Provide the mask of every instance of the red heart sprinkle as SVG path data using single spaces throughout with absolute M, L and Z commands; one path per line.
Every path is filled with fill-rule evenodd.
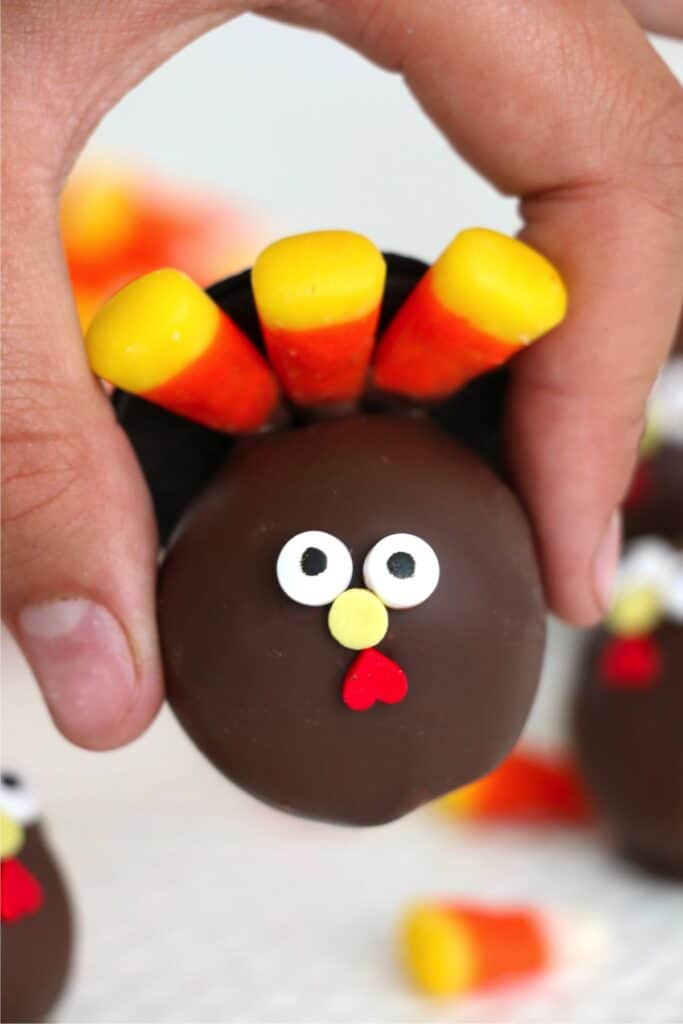
M 601 652 L 599 669 L 602 679 L 609 686 L 635 689 L 653 686 L 661 671 L 661 656 L 656 642 L 649 636 L 634 636 L 611 641 Z
M 43 890 L 37 879 L 15 858 L 2 860 L 0 867 L 0 880 L 1 900 L 0 916 L 4 922 L 11 922 L 19 920 L 27 914 L 35 913 L 41 906 L 43 902 Z
M 345 675 L 342 691 L 342 699 L 349 709 L 359 711 L 372 707 L 377 700 L 387 704 L 395 704 L 404 699 L 408 690 L 408 681 L 405 673 L 397 663 L 372 647 L 359 653 Z

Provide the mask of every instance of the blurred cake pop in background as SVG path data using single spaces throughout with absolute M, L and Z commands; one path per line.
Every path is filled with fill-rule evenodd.
M 1 890 L 2 950 L 2 1020 L 9 1022 L 36 1022 L 44 1020 L 50 1013 L 63 991 L 71 965 L 73 926 L 69 897 L 59 868 L 45 836 L 35 792 L 15 773 L 3 770 L 0 783 Z
M 575 707 L 575 732 L 578 763 L 588 789 L 592 793 L 611 840 L 627 856 L 653 872 L 683 876 L 683 551 L 658 538 L 643 538 L 632 542 L 624 558 L 612 609 L 604 628 L 598 631 L 589 644 L 580 674 Z

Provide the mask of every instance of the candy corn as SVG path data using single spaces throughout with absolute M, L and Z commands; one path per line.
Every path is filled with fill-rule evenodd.
M 352 401 L 362 392 L 375 337 L 386 273 L 384 260 L 374 245 L 362 236 L 347 231 L 321 231 L 286 238 L 271 245 L 257 259 L 252 272 L 253 292 L 269 357 L 288 397 L 300 406 Z
M 591 918 L 564 917 L 530 908 L 494 908 L 460 902 L 432 902 L 419 905 L 409 910 L 402 923 L 400 938 L 403 957 L 407 971 L 418 988 L 432 995 L 442 996 L 463 994 L 476 989 L 525 978 L 595 956 L 604 950 L 605 936 L 598 922 Z
M 146 399 L 187 418 L 216 429 L 238 433 L 256 431 L 267 423 L 277 404 L 278 388 L 274 375 L 262 357 L 232 321 L 190 278 L 176 270 L 166 269 L 153 272 L 133 282 L 114 295 L 97 313 L 86 335 L 86 349 L 92 369 L 98 375 L 116 386 Z
M 439 802 L 443 809 L 460 817 L 476 821 L 518 821 L 544 823 L 582 824 L 591 820 L 592 814 L 588 799 L 577 772 L 568 758 L 544 755 L 516 749 L 495 770 L 481 779 L 450 794 Z
M 85 331 L 99 306 L 120 288 L 139 276 L 161 267 L 172 265 L 184 271 L 204 286 L 249 264 L 254 248 L 254 232 L 246 217 L 227 199 L 171 182 L 147 170 L 114 161 L 98 161 L 80 166 L 67 183 L 61 201 L 61 227 L 66 259 L 82 326 Z
M 554 267 L 540 254 L 522 242 L 486 229 L 468 229 L 457 236 L 423 277 L 388 326 L 378 346 L 374 367 L 375 382 L 380 389 L 422 400 L 435 400 L 449 395 L 471 379 L 499 365 L 560 323 L 565 316 L 567 300 L 563 282 Z

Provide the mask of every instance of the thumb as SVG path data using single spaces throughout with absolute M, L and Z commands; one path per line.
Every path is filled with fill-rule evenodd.
M 63 259 L 57 219 L 56 189 L 44 185 L 31 192 L 31 218 L 26 218 L 26 181 L 8 180 L 3 195 L 5 229 L 13 244 L 5 253 L 4 307 L 5 311 L 3 442 L 3 543 L 5 559 L 3 614 L 29 661 L 57 726 L 72 741 L 92 749 L 118 746 L 139 734 L 153 717 L 161 700 L 161 676 L 154 623 L 154 584 L 156 569 L 156 535 L 150 503 L 137 463 L 106 398 L 87 368 Z

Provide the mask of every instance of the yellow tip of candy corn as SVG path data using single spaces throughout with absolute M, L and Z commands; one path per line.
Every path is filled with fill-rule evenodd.
M 510 343 L 528 344 L 559 324 L 565 316 L 567 305 L 566 289 L 559 274 L 550 262 L 538 252 L 520 241 L 487 229 L 476 228 L 463 231 L 455 238 L 438 259 L 431 270 L 434 291 L 442 304 L 483 332 Z
M 402 953 L 408 971 L 417 986 L 430 994 L 437 996 L 453 995 L 471 989 L 477 973 L 476 956 L 467 928 L 455 915 L 451 915 L 432 905 L 418 905 L 409 912 L 404 920 L 401 937 Z
M 220 314 L 218 308 L 199 286 L 183 273 L 173 269 L 161 269 L 148 274 L 134 281 L 119 291 L 104 304 L 91 322 L 85 341 L 88 358 L 94 373 L 124 390 L 139 394 L 152 390 L 168 381 L 204 352 L 213 339 Z
M 76 252 L 81 259 L 99 257 L 105 249 L 115 249 L 127 241 L 134 231 L 137 212 L 130 183 L 125 180 L 120 171 L 98 167 L 75 174 L 66 185 L 61 202 L 61 222 L 62 232 L 67 250 Z
M 382 299 L 386 270 L 384 260 L 377 248 L 365 237 L 349 231 L 319 231 L 285 238 L 266 248 L 258 258 L 252 271 L 252 287 L 261 320 L 271 327 L 295 331 L 313 329 L 353 321 L 370 314 Z
M 476 813 L 477 805 L 482 786 L 481 781 L 478 780 L 450 793 L 436 801 L 438 808 L 443 811 L 457 816 L 468 817 Z

